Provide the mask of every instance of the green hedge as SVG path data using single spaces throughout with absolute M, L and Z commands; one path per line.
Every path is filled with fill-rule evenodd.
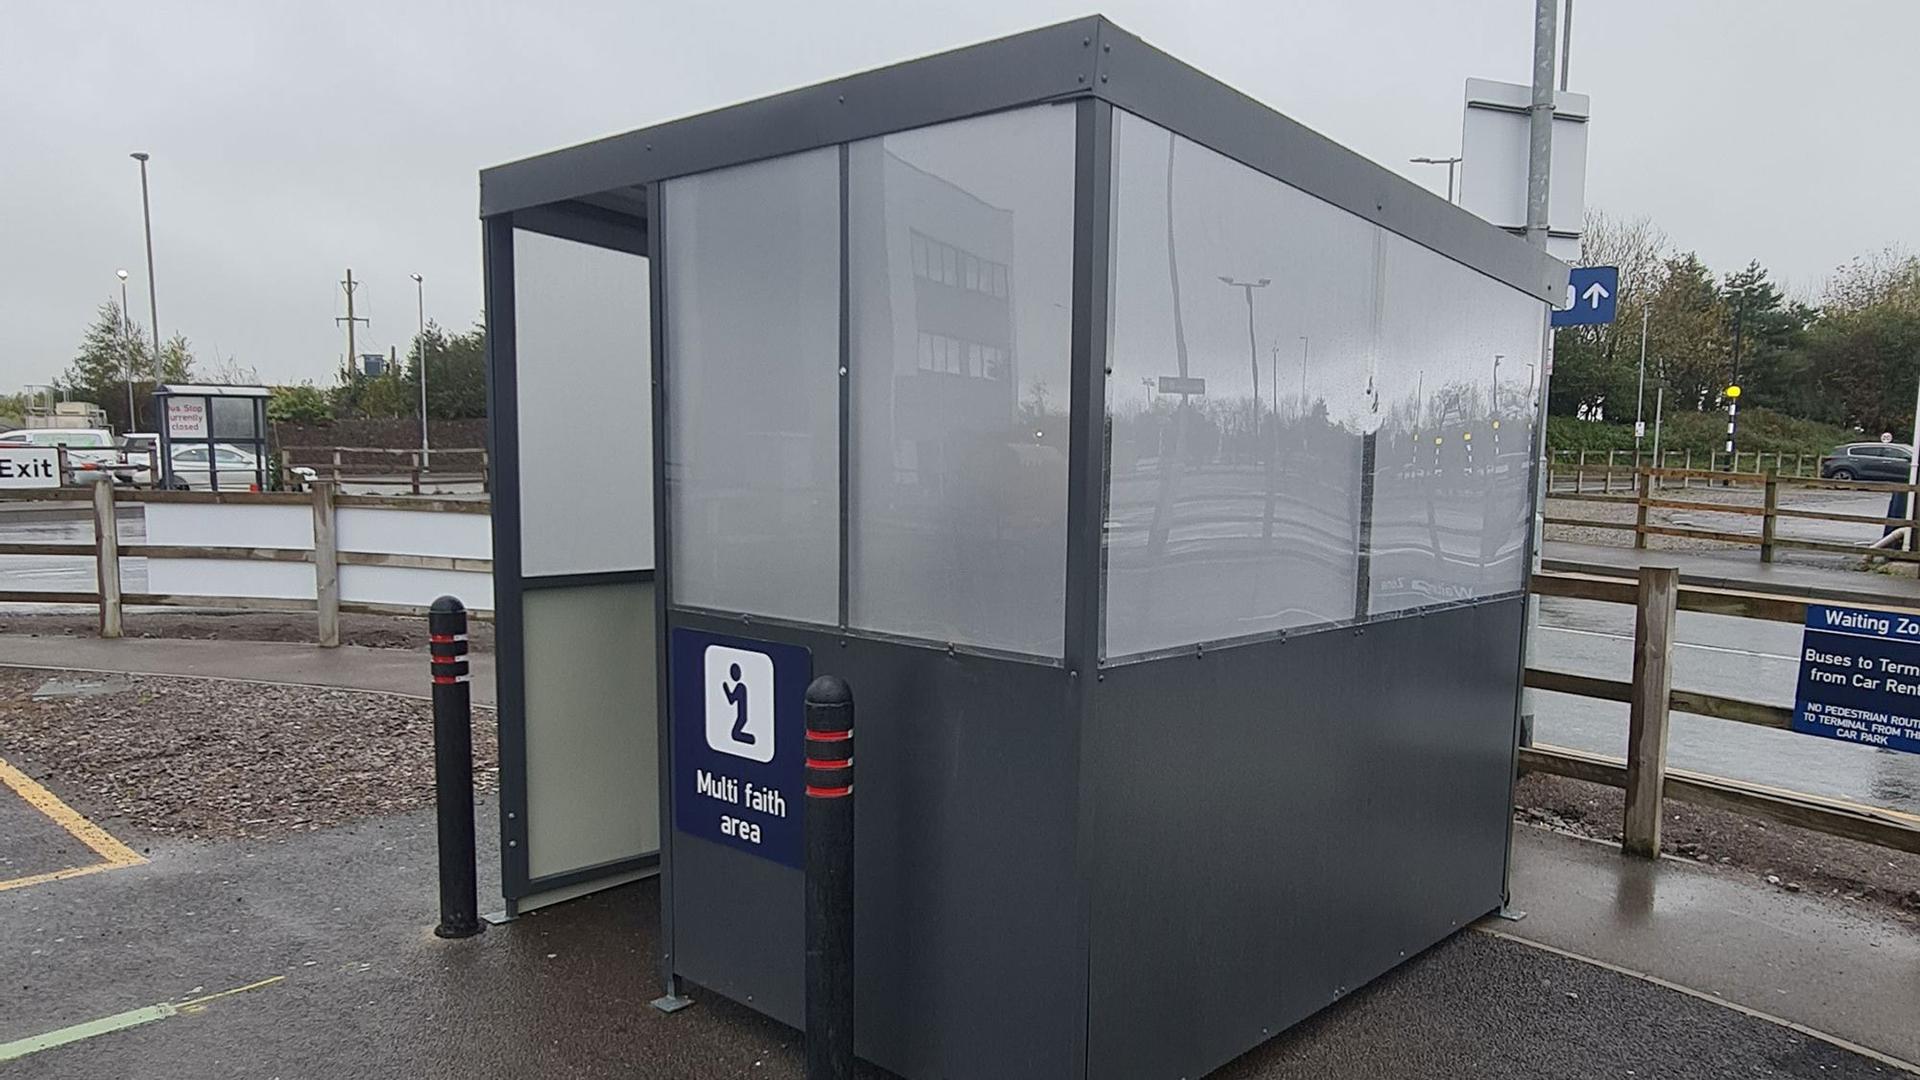
M 1822 455 L 1841 443 L 1876 437 L 1835 426 L 1792 417 L 1755 407 L 1739 413 L 1738 449 L 1744 452 Z M 1581 420 L 1573 417 L 1550 416 L 1547 433 L 1549 450 L 1631 450 L 1634 446 L 1633 425 Z M 1693 451 L 1700 458 L 1725 448 L 1726 413 L 1717 411 L 1667 414 L 1661 429 L 1662 450 Z M 1641 449 L 1652 450 L 1653 424 L 1650 416 Z

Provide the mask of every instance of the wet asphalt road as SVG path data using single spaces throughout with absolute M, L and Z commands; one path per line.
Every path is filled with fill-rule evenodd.
M 658 889 L 648 880 L 535 914 L 461 943 L 434 939 L 432 818 L 414 815 L 268 843 L 171 844 L 149 849 L 150 864 L 0 894 L 0 1043 L 156 1003 L 186 1001 L 279 978 L 164 1019 L 25 1056 L 0 1072 L 34 1080 L 399 1077 L 419 1078 L 640 1078 L 670 1080 L 803 1076 L 799 1034 L 694 986 L 695 1007 L 670 1016 L 654 1011 Z M 1884 1066 L 1781 1027 L 1632 978 L 1468 930 L 1215 1073 L 1220 1080 L 1428 1078 L 1817 1077 L 1839 1080 L 1890 1075 Z M 483 897 L 490 892 L 492 852 L 482 852 Z
M 0 590 L 92 591 L 95 586 L 95 560 L 90 556 L 8 556 L 0 556 Z M 0 542 L 25 543 L 67 543 L 91 545 L 94 540 L 90 512 L 65 509 L 58 511 L 0 509 Z M 137 507 L 120 509 L 117 515 L 119 540 L 122 544 L 145 543 L 144 514 Z M 148 586 L 145 558 L 124 558 L 120 559 L 123 592 L 144 592 Z

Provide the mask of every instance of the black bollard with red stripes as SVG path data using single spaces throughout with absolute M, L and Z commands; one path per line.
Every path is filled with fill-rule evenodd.
M 441 916 L 434 933 L 441 938 L 465 938 L 482 932 L 477 910 L 477 879 L 473 801 L 471 706 L 468 666 L 468 616 L 463 604 L 452 596 L 441 596 L 432 603 L 428 617 L 431 660 Z
M 853 1064 L 853 872 L 854 868 L 853 733 L 854 708 L 850 686 L 839 676 L 823 675 L 813 680 L 805 694 L 806 795 L 804 864 L 805 884 L 805 1034 L 808 1080 L 851 1080 Z

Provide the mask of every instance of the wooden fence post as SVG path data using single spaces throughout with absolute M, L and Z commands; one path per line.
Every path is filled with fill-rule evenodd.
M 418 451 L 411 454 L 411 493 L 418 496 L 421 492 L 421 456 Z
M 96 545 L 96 576 L 99 599 L 99 635 L 103 638 L 119 638 L 123 636 L 122 594 L 118 557 L 117 521 L 112 479 L 103 473 L 93 480 L 92 504 Z
M 1633 545 L 1635 550 L 1645 550 L 1647 542 L 1646 528 L 1649 511 L 1649 498 L 1651 497 L 1654 475 L 1652 470 L 1643 469 L 1638 472 L 1638 495 Z
M 1774 542 L 1776 526 L 1776 511 L 1778 507 L 1778 489 L 1777 472 L 1768 472 L 1764 484 L 1763 513 L 1761 525 L 1761 537 L 1760 554 L 1762 563 L 1772 563 L 1774 559 Z
M 1636 601 L 1635 640 L 1626 767 L 1626 790 L 1622 850 L 1626 855 L 1657 859 L 1659 852 L 1671 682 L 1671 651 L 1680 572 L 1674 567 L 1642 566 L 1639 571 Z
M 316 598 L 319 644 L 324 647 L 337 647 L 339 643 L 339 578 L 335 513 L 335 485 L 327 481 L 318 481 L 312 485 L 312 504 Z

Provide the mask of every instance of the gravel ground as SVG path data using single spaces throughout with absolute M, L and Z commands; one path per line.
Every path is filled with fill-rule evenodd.
M 1730 812 L 1668 800 L 1662 831 L 1662 852 L 1759 878 L 1780 889 L 1820 893 L 1884 910 L 1920 927 L 1920 857 Z M 1535 774 L 1523 777 L 1515 792 L 1517 820 L 1616 843 L 1620 840 L 1625 794 L 1618 789 L 1558 776 Z
M 126 676 L 91 677 L 31 670 L 0 670 L 0 754 L 87 813 L 113 818 L 145 834 L 199 839 L 270 838 L 432 806 L 434 794 L 431 710 L 426 702 L 386 695 L 187 678 Z M 488 792 L 497 784 L 497 751 L 491 711 L 478 711 L 474 727 L 476 788 Z M 78 693 L 47 697 L 62 684 Z
M 212 640 L 232 640 L 312 643 L 315 639 L 315 621 L 311 614 L 131 610 L 125 616 L 125 632 L 127 637 Z M 417 648 L 425 644 L 425 618 L 341 614 L 340 622 L 342 644 L 376 647 Z M 0 634 L 96 636 L 98 616 L 91 612 L 60 612 L 0 611 Z M 494 627 L 490 621 L 470 620 L 469 639 L 472 652 L 492 652 Z

